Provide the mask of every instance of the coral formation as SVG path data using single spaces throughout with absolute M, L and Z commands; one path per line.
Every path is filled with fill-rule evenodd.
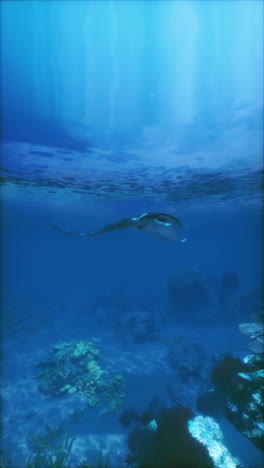
M 263 422 L 264 400 L 264 395 L 263 391 L 264 385 L 264 378 L 263 361 L 260 355 L 248 355 L 241 361 L 232 357 L 228 356 L 213 371 L 211 377 L 214 386 L 198 403 L 199 409 L 203 411 L 206 410 L 208 414 L 218 411 L 223 412 L 228 420 L 232 424 L 259 449 L 263 450 L 264 444 L 264 427 Z
M 264 326 L 263 328 L 264 320 L 264 312 L 262 311 L 261 313 L 257 313 L 252 316 L 254 321 L 250 323 L 241 323 L 239 326 L 239 330 L 244 334 L 250 337 L 250 343 L 248 347 L 251 352 L 258 353 L 264 353 Z
M 140 414 L 132 409 L 123 412 L 120 421 L 127 427 L 134 423 L 134 426 L 128 437 L 128 444 L 130 451 L 127 462 L 141 468 L 237 468 L 242 468 L 239 462 L 231 454 L 225 445 L 223 435 L 219 425 L 212 417 L 195 416 L 192 410 L 188 407 L 178 405 L 173 407 L 167 408 L 162 407 L 157 400 L 153 400 L 147 410 Z
M 150 408 L 141 415 L 137 415 L 137 423 L 129 435 L 128 442 L 130 453 L 127 460 L 130 463 L 135 463 L 142 468 L 218 468 L 240 468 L 239 464 L 232 456 L 224 444 L 223 435 L 219 426 L 215 420 L 209 417 L 199 416 L 195 417 L 192 411 L 187 407 L 179 406 L 165 409 Z M 131 411 L 126 412 L 126 416 L 132 416 L 132 420 L 137 414 Z
M 119 412 L 123 402 L 124 395 L 123 391 L 124 385 L 124 380 L 122 375 L 110 376 L 108 372 L 102 368 L 99 362 L 99 350 L 92 341 L 71 341 L 53 346 L 53 355 L 50 360 L 40 363 L 38 366 L 40 370 L 37 376 L 40 390 L 47 395 L 55 397 L 65 394 L 73 394 L 77 392 L 84 394 L 87 398 L 89 407 L 93 408 L 102 407 L 100 414 L 110 411 Z
M 199 441 L 203 445 L 207 448 L 210 456 L 214 463 L 214 468 L 238 468 L 238 462 L 232 456 L 224 444 L 223 434 L 222 433 L 219 425 L 213 418 L 209 417 L 205 417 L 200 415 L 196 417 L 188 422 L 188 428 L 193 437 Z

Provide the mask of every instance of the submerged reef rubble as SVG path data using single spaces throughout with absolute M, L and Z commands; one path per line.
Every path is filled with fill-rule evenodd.
M 113 411 L 119 413 L 123 403 L 124 395 L 123 391 L 125 383 L 122 375 L 111 376 L 101 365 L 99 361 L 100 357 L 100 351 L 93 341 L 73 341 L 75 340 L 58 344 L 53 347 L 53 352 L 52 357 L 48 360 L 38 364 L 39 371 L 37 375 L 40 391 L 46 395 L 53 397 L 57 397 L 67 394 L 71 395 L 77 392 L 86 395 L 89 408 L 96 408 L 101 407 L 100 414 Z

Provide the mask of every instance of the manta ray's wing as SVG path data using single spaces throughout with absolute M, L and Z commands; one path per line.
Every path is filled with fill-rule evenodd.
M 113 223 L 105 226 L 101 229 L 97 231 L 90 233 L 75 233 L 67 231 L 64 230 L 57 226 L 58 225 L 52 224 L 54 228 L 62 232 L 70 235 L 81 236 L 93 236 L 114 230 L 119 229 L 128 229 L 134 226 L 130 218 L 127 219 L 125 219 L 118 221 L 120 222 Z
M 143 224 L 139 226 L 138 225 L 138 229 L 153 233 L 154 234 L 159 236 L 170 241 L 176 242 L 180 240 L 175 229 L 171 224 L 167 225 L 161 224 L 152 223 L 150 224 Z

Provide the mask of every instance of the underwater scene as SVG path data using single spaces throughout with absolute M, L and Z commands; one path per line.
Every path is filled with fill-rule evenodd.
M 6 0 L 1 2 L 1 423 L 0 468 L 262 468 L 264 440 L 263 401 L 264 368 L 263 283 L 263 2 L 256 0 Z

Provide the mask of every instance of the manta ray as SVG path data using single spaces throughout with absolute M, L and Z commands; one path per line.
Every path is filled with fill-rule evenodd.
M 180 240 L 175 229 L 180 228 L 185 228 L 186 226 L 181 223 L 179 219 L 171 215 L 166 214 L 162 213 L 145 213 L 139 216 L 123 219 L 111 224 L 105 226 L 98 230 L 94 232 L 88 233 L 75 233 L 66 231 L 62 229 L 54 224 L 51 225 L 56 229 L 67 234 L 78 236 L 93 236 L 115 230 L 134 229 L 150 232 L 161 237 L 170 241 L 176 242 L 177 241 L 184 242 L 187 240 L 185 239 Z

